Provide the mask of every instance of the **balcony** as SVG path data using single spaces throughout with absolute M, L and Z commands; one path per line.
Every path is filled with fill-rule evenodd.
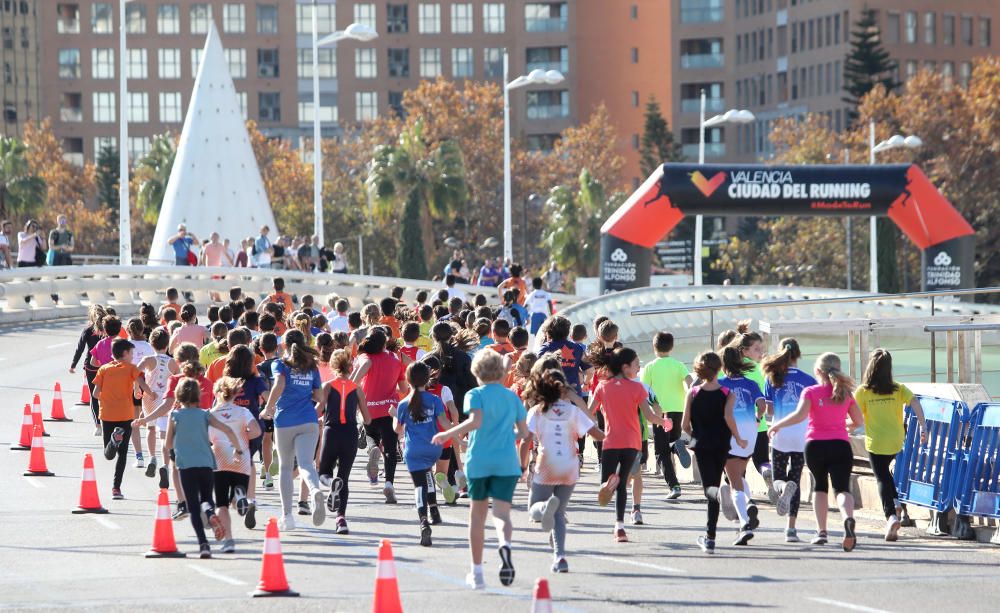
M 720 68 L 724 66 L 724 55 L 721 53 L 708 53 L 704 54 L 686 54 L 681 56 L 681 67 L 684 69 L 701 69 Z
M 84 166 L 84 153 L 63 153 L 63 159 L 67 162 L 75 166 L 80 167 Z
M 705 143 L 705 157 L 708 158 L 725 156 L 725 143 Z M 697 160 L 699 155 L 699 144 L 684 144 L 682 147 L 682 154 L 689 159 Z
M 695 8 L 687 8 L 681 7 L 681 23 L 686 24 L 710 23 L 721 22 L 724 18 L 724 11 L 722 7 Z
M 60 108 L 60 120 L 63 122 L 82 122 L 83 114 L 81 108 Z
M 526 62 L 526 72 L 531 72 L 532 70 L 539 69 L 546 71 L 551 70 L 556 70 L 560 72 L 564 75 L 567 75 L 569 71 L 569 64 L 568 60 L 566 61 L 552 60 L 554 61 L 546 61 Z
M 569 108 L 568 104 L 556 104 L 552 105 L 531 105 L 526 108 L 526 118 L 535 120 L 540 119 L 564 118 L 569 116 Z
M 681 111 L 687 113 L 696 112 L 700 112 L 701 104 L 700 97 L 693 99 L 681 99 Z M 723 98 L 706 98 L 706 112 L 721 112 L 725 110 L 725 102 Z
M 567 31 L 568 21 L 566 17 L 557 17 L 553 18 L 526 18 L 526 30 L 530 33 L 557 32 L 563 32 Z

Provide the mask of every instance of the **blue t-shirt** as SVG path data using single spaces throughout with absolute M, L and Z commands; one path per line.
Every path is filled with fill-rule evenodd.
M 584 361 L 585 350 L 583 346 L 568 340 L 549 341 L 539 348 L 539 357 L 545 354 L 553 353 L 558 354 L 567 383 L 573 387 L 577 393 L 581 393 L 580 378 L 580 373 L 592 367 Z
M 517 312 L 520 317 L 521 325 L 525 325 L 530 320 L 530 316 L 528 310 L 523 306 L 516 302 L 512 303 L 512 308 Z
M 246 380 L 241 388 L 240 392 L 236 395 L 232 402 L 235 405 L 247 408 L 255 418 L 259 418 L 260 412 L 260 398 L 269 388 L 267 381 L 262 376 L 255 376 Z
M 277 399 L 274 421 L 275 427 L 292 427 L 309 423 L 316 423 L 318 419 L 313 398 L 313 390 L 320 389 L 322 384 L 318 369 L 314 368 L 308 372 L 303 372 L 289 368 L 283 361 L 277 360 L 272 364 L 272 370 L 275 380 L 279 374 L 285 376 L 285 386 L 281 396 Z
M 483 266 L 480 270 L 478 282 L 478 285 L 483 286 L 496 287 L 498 284 L 499 274 L 499 270 L 491 267 Z
M 412 472 L 425 470 L 433 466 L 440 457 L 443 446 L 430 444 L 432 437 L 438 433 L 437 418 L 444 413 L 445 408 L 441 399 L 429 392 L 420 392 L 423 411 L 425 416 L 423 420 L 415 421 L 409 411 L 409 398 L 400 402 L 397 409 L 397 420 L 405 426 L 404 435 L 404 459 L 408 468 Z
M 785 376 L 781 387 L 777 388 L 773 387 L 769 380 L 765 381 L 764 392 L 765 399 L 773 403 L 775 421 L 785 418 L 796 410 L 801 395 L 805 388 L 818 384 L 815 378 L 797 368 L 790 368 Z M 798 424 L 779 430 L 772 440 L 772 447 L 780 452 L 804 452 L 806 432 L 808 427 L 808 419 Z
M 194 241 L 191 237 L 187 236 L 178 239 L 171 245 L 177 258 L 186 257 L 192 246 Z
M 521 468 L 515 444 L 515 423 L 526 420 L 526 410 L 520 398 L 513 392 L 498 383 L 491 383 L 469 391 L 465 396 L 464 403 L 465 414 L 478 410 L 482 417 L 481 427 L 469 434 L 469 442 L 465 458 L 466 474 L 469 478 L 483 478 L 493 476 L 521 476 Z
M 730 390 L 735 395 L 734 416 L 739 434 L 747 443 L 747 447 L 741 447 L 736 444 L 735 435 L 731 440 L 731 454 L 741 457 L 748 457 L 753 454 L 758 428 L 758 421 L 756 415 L 756 400 L 764 396 L 757 382 L 742 376 L 735 378 L 721 377 L 719 383 Z

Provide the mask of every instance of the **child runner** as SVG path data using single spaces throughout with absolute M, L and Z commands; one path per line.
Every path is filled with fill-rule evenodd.
M 453 441 L 449 439 L 444 445 L 436 465 L 435 481 L 440 489 L 447 505 L 454 505 L 458 494 L 458 490 L 467 488 L 467 481 L 462 469 L 461 454 L 457 453 Z M 460 415 L 450 388 L 441 385 L 438 379 L 440 372 L 440 362 L 436 355 L 427 355 L 421 360 L 430 370 L 430 379 L 426 387 L 426 391 L 440 398 L 445 407 L 445 414 L 449 423 L 442 431 L 460 424 Z
M 465 580 L 472 589 L 485 589 L 482 565 L 485 523 L 491 500 L 495 528 L 500 545 L 498 551 L 501 562 L 499 575 L 502 585 L 509 585 L 514 581 L 515 572 L 511 556 L 512 525 L 510 515 L 513 493 L 521 473 L 515 445 L 516 440 L 527 438 L 526 411 L 519 397 L 501 384 L 505 372 L 502 357 L 495 352 L 487 351 L 476 354 L 471 369 L 481 386 L 469 391 L 465 398 L 465 411 L 471 417 L 460 425 L 434 436 L 431 443 L 441 445 L 449 438 L 455 439 L 469 433 L 466 467 L 469 482 L 470 514 L 469 538 L 472 567 Z
M 251 349 L 242 343 L 234 346 L 228 355 L 223 373 L 224 378 L 233 378 L 241 384 L 231 403 L 239 407 L 247 409 L 257 423 L 257 434 L 251 437 L 248 444 L 247 462 L 252 475 L 253 471 L 253 454 L 261 452 L 262 442 L 260 420 L 261 405 L 265 402 L 269 386 L 266 380 L 254 370 L 254 355 Z M 256 478 L 251 478 L 247 490 L 247 508 L 245 513 L 241 513 L 244 517 L 244 523 L 247 529 L 253 529 L 256 525 Z
M 737 323 L 737 334 L 731 343 L 735 343 L 749 369 L 743 373 L 746 378 L 756 383 L 762 392 L 764 388 L 765 380 L 760 364 L 763 356 L 763 338 L 758 332 L 750 330 L 750 319 Z M 765 414 L 760 414 L 758 418 L 758 423 L 755 443 L 752 457 L 756 470 L 761 474 L 768 486 L 769 490 L 772 489 L 773 477 L 769 454 L 769 443 Z
M 272 332 L 267 332 L 262 334 L 257 343 L 260 355 L 263 359 L 259 365 L 258 371 L 266 381 L 268 389 L 273 386 L 273 364 L 277 359 L 278 337 Z M 260 452 L 262 463 L 261 477 L 265 488 L 269 489 L 273 487 L 272 475 L 270 471 L 273 457 L 273 439 L 274 423 L 272 419 L 266 419 L 262 414 L 259 418 L 263 433 Z
M 802 423 L 794 426 L 786 427 L 771 439 L 771 464 L 773 472 L 773 501 L 779 515 L 787 515 L 785 538 L 788 543 L 799 542 L 796 527 L 796 521 L 800 503 L 800 481 L 804 460 L 806 424 Z M 775 421 L 783 419 L 794 412 L 805 389 L 816 384 L 816 379 L 796 367 L 802 354 L 797 341 L 788 337 L 779 342 L 780 353 L 764 359 L 762 369 L 766 376 L 764 395 Z
M 681 427 L 691 438 L 690 444 L 696 457 L 704 493 L 707 500 L 707 521 L 705 534 L 698 537 L 697 542 L 702 551 L 709 554 L 714 553 L 717 526 L 721 505 L 726 508 L 729 516 L 735 515 L 731 497 L 722 495 L 720 487 L 731 446 L 730 441 L 734 434 L 738 437 L 739 433 L 734 413 L 736 395 L 719 383 L 718 376 L 723 362 L 715 352 L 704 352 L 695 359 L 693 370 L 701 383 L 691 388 L 686 395 Z
M 897 453 L 902 449 L 904 438 L 904 407 L 910 406 L 918 420 L 921 442 L 926 443 L 927 437 L 924 414 L 918 398 L 904 385 L 893 380 L 891 355 L 887 350 L 879 348 L 873 352 L 864 373 L 863 384 L 855 393 L 854 397 L 862 413 L 865 424 L 865 446 L 869 456 L 870 465 L 875 476 L 886 520 L 885 541 L 897 541 L 901 511 L 896 502 L 897 495 L 893 474 L 890 467 Z
M 239 516 L 246 516 L 250 506 L 247 495 L 253 471 L 249 441 L 260 436 L 260 428 L 256 418 L 250 410 L 235 403 L 237 396 L 243 393 L 246 384 L 244 380 L 226 376 L 215 383 L 216 404 L 209 414 L 228 427 L 235 435 L 239 446 L 230 444 L 233 439 L 218 429 L 209 432 L 216 463 L 214 482 L 215 504 L 224 532 L 224 536 L 221 553 L 235 553 L 235 548 L 229 506 L 234 501 Z M 249 353 L 249 349 L 244 346 L 236 347 Z
M 662 425 L 664 418 L 655 414 L 648 401 L 648 394 L 643 384 L 631 380 L 638 376 L 640 362 L 635 350 L 622 347 L 613 351 L 607 364 L 610 377 L 600 383 L 591 398 L 590 413 L 602 412 L 606 423 L 605 436 L 601 454 L 601 486 L 598 499 L 600 505 L 604 506 L 616 495 L 616 520 L 614 532 L 616 541 L 622 543 L 628 541 L 624 526 L 624 516 L 626 508 L 628 479 L 641 449 L 642 436 L 638 408 L 649 422 Z
M 684 412 L 686 388 L 692 384 L 692 379 L 683 363 L 669 356 L 674 346 L 674 338 L 672 334 L 658 331 L 653 340 L 653 347 L 656 359 L 644 367 L 641 378 L 642 382 L 651 387 L 664 413 L 664 417 L 671 421 L 672 426 L 669 431 L 654 425 L 654 449 L 657 465 L 671 491 L 666 499 L 671 500 L 681 497 L 681 490 L 673 462 L 675 453 L 682 466 L 687 469 L 690 465 L 690 456 L 681 437 L 681 418 Z
M 132 364 L 142 369 L 141 365 L 146 358 L 154 356 L 155 352 L 144 334 L 144 328 L 141 318 L 131 318 L 126 323 L 126 329 L 129 340 L 133 343 Z M 136 468 L 145 468 L 144 457 L 142 452 L 141 435 L 141 428 L 132 428 L 131 442 L 135 452 L 135 461 L 133 465 Z M 139 418 L 142 413 L 142 394 L 136 385 L 133 395 L 133 403 L 134 411 L 133 420 Z M 156 468 L 151 471 L 147 471 L 147 476 L 152 476 Z M 150 460 L 155 464 L 155 455 Z
M 420 522 L 420 546 L 431 546 L 431 523 L 436 525 L 442 522 L 436 499 L 436 493 L 433 469 L 443 450 L 443 444 L 433 444 L 430 440 L 442 429 L 449 429 L 451 424 L 445 413 L 444 405 L 439 397 L 426 391 L 431 372 L 429 367 L 423 362 L 414 362 L 407 368 L 406 377 L 411 390 L 410 395 L 393 409 L 395 432 L 404 436 L 404 459 L 414 484 L 415 502 Z
M 853 466 L 853 455 L 845 422 L 850 415 L 850 430 L 863 426 L 861 411 L 852 396 L 854 381 L 841 370 L 841 361 L 835 353 L 823 353 L 816 361 L 814 371 L 819 384 L 804 389 L 795 412 L 771 425 L 770 436 L 774 437 L 783 429 L 808 419 L 805 450 L 805 462 L 812 474 L 814 495 L 813 506 L 818 529 L 812 545 L 826 545 L 827 539 L 828 490 L 832 482 L 843 521 L 844 529 L 843 551 L 852 551 L 856 545 L 855 522 L 853 516 L 854 500 L 850 490 L 850 478 Z
M 404 345 L 399 349 L 401 356 L 405 356 L 404 361 L 407 366 L 411 363 L 421 360 L 426 355 L 426 351 L 417 345 L 421 335 L 420 324 L 411 321 L 402 325 L 401 334 Z
M 155 353 L 151 358 L 146 360 L 141 366 L 146 369 L 146 381 L 152 393 L 144 394 L 142 398 L 142 405 L 143 415 L 150 415 L 161 402 L 168 386 L 170 376 L 178 374 L 179 369 L 175 361 L 166 352 L 169 345 L 169 336 L 163 328 L 157 328 L 150 334 L 150 344 Z M 157 437 L 164 437 L 167 425 L 167 417 L 161 417 L 151 424 L 147 425 L 147 447 L 150 457 L 150 462 L 146 469 L 146 477 L 152 477 L 156 474 L 157 464 L 156 460 L 157 444 Z M 170 486 L 166 478 L 168 461 L 166 456 L 163 465 L 160 469 L 160 486 L 162 490 Z
M 200 409 L 200 383 L 194 379 L 184 377 L 176 387 L 176 398 L 181 408 L 171 411 L 165 446 L 175 461 L 180 473 L 180 480 L 188 502 L 191 507 L 190 520 L 199 544 L 200 558 L 211 558 L 211 549 L 205 534 L 202 516 L 203 512 L 214 533 L 216 540 L 222 540 L 225 534 L 223 526 L 216 514 L 212 499 L 214 481 L 213 476 L 216 464 L 209 436 L 209 426 L 214 427 L 222 431 L 231 443 L 234 454 L 238 456 L 244 453 L 238 438 L 230 428 L 208 412 Z
M 92 416 L 95 427 L 95 436 L 101 436 L 101 429 L 99 417 L 99 404 L 93 393 L 93 382 L 98 369 L 90 362 L 89 353 L 104 337 L 102 319 L 107 315 L 103 305 L 95 304 L 88 308 L 88 324 L 82 332 L 69 369 L 69 374 L 74 374 L 81 357 L 87 352 L 87 356 L 84 360 L 83 367 L 88 390 L 91 395 L 91 404 Z
M 526 296 L 526 305 L 530 314 L 530 334 L 536 334 L 544 322 L 553 312 L 551 296 L 546 290 L 542 289 L 543 283 L 543 279 L 539 277 L 532 278 L 533 291 Z

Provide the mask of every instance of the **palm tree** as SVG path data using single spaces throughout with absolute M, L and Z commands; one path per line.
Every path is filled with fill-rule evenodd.
M 586 168 L 580 172 L 576 194 L 567 185 L 553 188 L 545 206 L 549 213 L 549 220 L 542 236 L 542 243 L 563 270 L 575 271 L 581 275 L 596 275 L 599 263 L 600 226 L 624 200 L 624 194 L 617 192 L 608 197 L 603 186 Z
M 136 163 L 136 174 L 140 181 L 137 199 L 137 204 L 147 222 L 155 223 L 160 211 L 176 154 L 176 150 L 173 137 L 169 134 L 163 134 L 153 138 L 149 152 Z
M 44 179 L 31 174 L 26 154 L 28 148 L 16 138 L 0 136 L 0 219 L 6 219 L 9 213 L 19 216 L 29 215 L 44 203 L 47 188 Z
M 397 258 L 400 273 L 404 278 L 427 279 L 427 254 L 436 252 L 432 220 L 465 206 L 468 194 L 463 156 L 458 144 L 450 140 L 427 144 L 422 137 L 423 125 L 419 120 L 411 127 L 403 130 L 396 145 L 387 145 L 378 147 L 369 166 L 366 184 L 369 199 L 374 215 L 385 220 L 397 217 L 402 207 L 401 243 Z

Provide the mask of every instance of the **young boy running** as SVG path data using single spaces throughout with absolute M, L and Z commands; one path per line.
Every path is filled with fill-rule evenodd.
M 178 374 L 179 370 L 175 360 L 166 354 L 171 336 L 162 328 L 157 328 L 150 335 L 150 344 L 155 353 L 139 365 L 146 371 L 146 381 L 153 393 L 143 395 L 142 400 L 143 415 L 149 415 L 160 405 L 169 383 L 169 376 Z M 146 468 L 146 477 L 153 477 L 157 471 L 157 438 L 164 438 L 167 425 L 167 417 L 162 417 L 147 425 L 147 447 L 150 457 L 150 462 Z M 166 479 L 169 458 L 165 457 L 161 470 L 160 488 L 165 489 L 170 486 Z
M 673 500 L 681 497 L 681 490 L 673 462 L 673 455 L 676 454 L 682 466 L 687 469 L 690 465 L 690 456 L 681 438 L 681 420 L 684 411 L 686 392 L 686 387 L 692 385 L 692 379 L 684 364 L 670 356 L 674 346 L 673 334 L 658 331 L 653 340 L 653 348 L 657 358 L 643 368 L 641 382 L 651 387 L 664 413 L 664 417 L 671 421 L 673 427 L 668 431 L 658 426 L 653 425 L 654 441 L 654 449 L 657 465 L 661 468 L 664 479 L 671 491 L 666 499 Z

